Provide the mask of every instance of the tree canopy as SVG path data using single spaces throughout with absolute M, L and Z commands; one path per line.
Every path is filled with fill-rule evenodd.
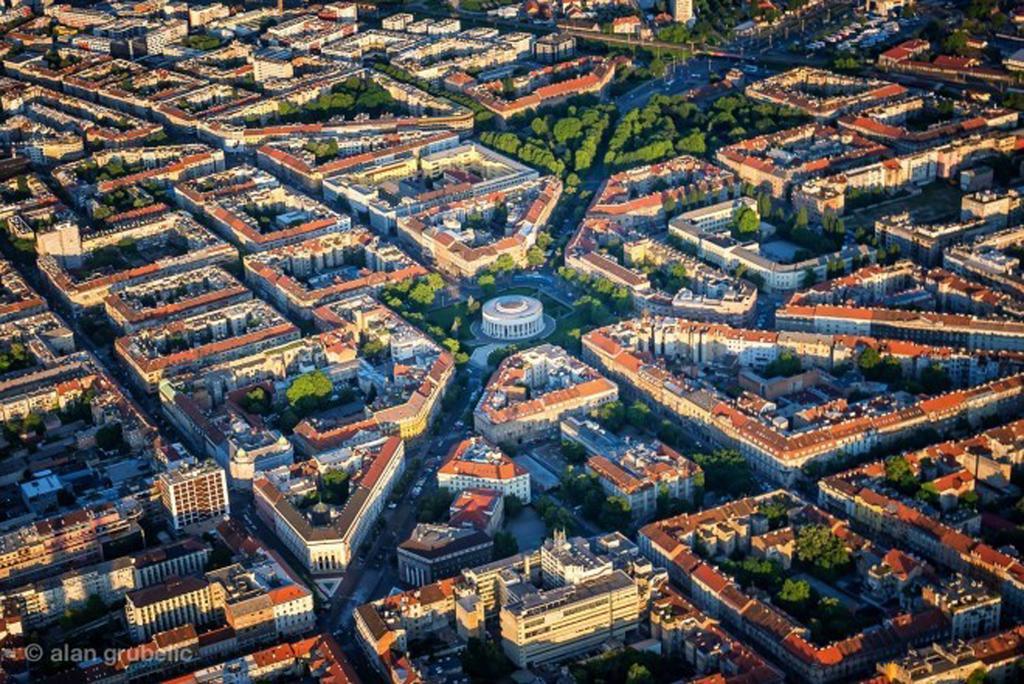
M 323 371 L 317 370 L 305 373 L 294 380 L 286 391 L 286 397 L 290 406 L 301 415 L 310 413 L 329 399 L 333 391 L 333 386 L 329 378 Z

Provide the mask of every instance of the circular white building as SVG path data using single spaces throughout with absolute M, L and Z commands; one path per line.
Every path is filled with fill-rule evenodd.
M 487 301 L 482 309 L 482 332 L 489 337 L 504 340 L 523 340 L 539 334 L 544 330 L 543 304 L 533 297 L 518 295 L 503 295 Z

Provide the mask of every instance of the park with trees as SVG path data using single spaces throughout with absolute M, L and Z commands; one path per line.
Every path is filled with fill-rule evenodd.
M 352 76 L 333 85 L 329 93 L 325 93 L 308 102 L 298 105 L 288 100 L 279 101 L 277 110 L 273 117 L 278 123 L 313 123 L 324 122 L 337 117 L 352 118 L 361 113 L 376 118 L 386 112 L 395 113 L 402 110 L 402 106 L 395 100 L 385 88 L 369 77 Z M 317 148 L 317 151 L 328 152 L 330 143 L 326 143 L 326 148 Z M 261 120 L 257 119 L 256 123 L 265 124 Z M 325 155 L 325 160 L 330 158 Z
M 655 95 L 644 107 L 631 110 L 621 117 L 612 134 L 603 161 L 609 168 L 618 169 L 661 161 L 683 154 L 709 158 L 721 147 L 751 136 L 770 133 L 803 123 L 807 118 L 802 113 L 780 106 L 755 102 L 742 95 L 729 95 L 720 98 L 704 110 L 684 96 Z
M 486 131 L 480 135 L 483 143 L 525 163 L 553 174 L 563 179 L 570 188 L 575 189 L 580 183 L 580 179 L 593 168 L 606 134 L 617 112 L 612 104 L 598 104 L 594 98 L 580 97 L 563 107 L 513 119 L 508 129 L 500 132 Z

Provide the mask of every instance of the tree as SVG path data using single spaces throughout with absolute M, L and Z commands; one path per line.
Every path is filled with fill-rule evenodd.
M 801 287 L 806 289 L 814 286 L 817 281 L 817 276 L 815 270 L 810 267 L 805 267 Z
M 965 684 L 983 684 L 988 680 L 986 668 L 982 666 L 974 669 L 965 681 Z
M 707 146 L 704 133 L 698 130 L 694 130 L 688 135 L 684 137 L 677 142 L 676 147 L 679 152 L 697 156 L 704 155 L 707 150 Z
M 651 414 L 651 410 L 646 404 L 641 401 L 637 400 L 630 405 L 626 412 L 626 419 L 629 424 L 638 429 L 645 429 L 649 424 Z
M 326 503 L 337 505 L 343 505 L 349 496 L 349 476 L 348 472 L 341 468 L 337 468 L 328 471 L 322 475 L 320 479 L 321 491 L 321 500 Z
M 733 575 L 742 586 L 754 586 L 767 591 L 776 591 L 783 581 L 783 569 L 778 562 L 768 559 L 759 559 L 752 556 L 748 556 L 738 563 L 731 560 L 726 560 L 722 568 Z
M 567 463 L 571 465 L 581 465 L 586 461 L 587 457 L 586 450 L 579 443 L 572 441 L 563 439 L 561 442 L 561 452 Z
M 804 580 L 800 580 L 786 579 L 783 584 L 776 598 L 783 607 L 796 616 L 800 616 L 804 615 L 812 596 L 810 584 Z
M 425 308 L 433 304 L 436 292 L 430 285 L 425 282 L 419 282 L 410 289 L 409 296 L 410 300 L 421 308 Z
M 527 254 L 527 261 L 530 266 L 533 267 L 539 266 L 543 264 L 545 260 L 544 252 L 539 246 L 535 245 L 528 249 Z
M 466 647 L 460 655 L 460 659 L 463 671 L 473 682 L 493 682 L 498 681 L 506 677 L 514 671 L 515 667 L 502 650 L 492 641 L 470 637 L 467 642 Z
M 324 404 L 330 397 L 333 391 L 333 386 L 330 379 L 323 371 L 315 370 L 306 373 L 295 379 L 286 391 L 286 398 L 290 406 L 300 415 L 306 415 Z
M 965 29 L 960 29 L 951 33 L 943 42 L 942 46 L 944 52 L 964 56 L 969 50 L 967 45 L 970 35 Z
M 869 347 L 862 352 L 858 358 L 858 367 L 863 371 L 868 371 L 874 369 L 881 361 L 881 356 L 877 350 Z
M 938 364 L 931 364 L 921 372 L 920 381 L 925 392 L 929 394 L 939 394 L 948 391 L 952 386 L 952 382 L 946 370 Z
M 443 488 L 439 488 L 427 496 L 421 499 L 417 516 L 418 522 L 429 523 L 433 523 L 440 522 L 447 519 L 450 507 L 454 498 L 453 494 L 448 490 Z
M 733 218 L 733 223 L 736 234 L 741 238 L 754 236 L 759 231 L 760 221 L 756 212 L 750 208 L 745 206 L 736 212 Z
M 435 292 L 439 291 L 444 288 L 444 282 L 441 276 L 436 273 L 431 273 L 423 278 L 423 282 Z
M 625 410 L 623 404 L 619 401 L 613 401 L 602 405 L 593 410 L 591 415 L 607 429 L 613 432 L 617 432 L 623 425 L 625 421 Z
M 809 226 L 809 216 L 806 207 L 801 207 L 796 214 L 793 221 L 793 226 L 794 230 L 805 229 Z
M 798 559 L 819 574 L 830 579 L 840 576 L 850 567 L 850 553 L 844 542 L 840 539 L 825 525 L 807 525 L 799 530 L 796 541 L 796 554 Z
M 553 129 L 553 134 L 556 142 L 563 145 L 576 138 L 582 133 L 582 124 L 581 120 L 575 117 L 567 117 L 558 120 Z
M 916 494 L 920 486 L 917 477 L 911 469 L 908 461 L 902 456 L 897 455 L 886 459 L 885 464 L 886 479 L 904 494 L 911 496 Z
M 460 351 L 461 344 L 455 339 L 448 337 L 450 338 L 445 338 L 442 342 L 443 346 L 454 355 Z
M 631 506 L 629 502 L 626 498 L 619 496 L 608 496 L 602 505 L 599 517 L 599 521 L 602 527 L 606 529 L 616 530 L 623 532 L 629 530 L 632 522 Z
M 495 275 L 500 275 L 504 273 L 510 272 L 516 269 L 516 265 L 512 256 L 508 254 L 501 254 L 491 266 L 490 269 Z
M 498 531 L 495 535 L 493 541 L 493 556 L 494 560 L 498 560 L 510 557 L 518 553 L 519 549 L 518 543 L 514 535 L 506 531 Z
M 802 372 L 802 364 L 800 358 L 788 350 L 783 350 L 775 359 L 765 366 L 763 374 L 766 378 L 783 377 L 791 377 Z
M 263 387 L 257 386 L 247 392 L 240 402 L 243 409 L 249 413 L 254 414 L 265 414 L 269 409 L 269 396 Z
M 768 521 L 770 529 L 778 529 L 788 524 L 788 513 L 786 500 L 783 498 L 762 502 L 758 508 L 758 512 L 766 517 Z
M 915 498 L 928 504 L 937 507 L 939 504 L 939 494 L 937 488 L 933 482 L 925 482 L 916 493 Z
M 972 510 L 977 510 L 979 500 L 979 496 L 975 490 L 969 490 L 960 495 L 958 501 L 958 506 L 965 509 Z
M 858 366 L 865 378 L 869 380 L 883 382 L 890 384 L 899 381 L 902 375 L 902 368 L 898 360 L 891 356 L 882 357 L 876 349 L 868 347 L 858 356 Z
M 730 449 L 721 449 L 709 454 L 695 454 L 694 459 L 703 471 L 707 489 L 735 496 L 745 494 L 753 490 L 754 481 L 749 464 L 738 451 Z
M 477 284 L 481 289 L 483 291 L 484 295 L 489 297 L 494 292 L 495 284 L 495 277 L 491 274 L 483 274 L 477 278 Z
M 121 423 L 111 423 L 98 429 L 95 435 L 96 445 L 101 449 L 108 451 L 112 451 L 123 445 L 123 437 Z
M 376 359 L 382 356 L 387 348 L 384 343 L 378 336 L 368 336 L 362 343 L 359 350 L 361 358 Z
M 626 684 L 654 684 L 654 679 L 649 669 L 641 663 L 634 663 L 629 669 L 625 680 Z
M 513 495 L 507 495 L 503 497 L 503 506 L 506 518 L 510 519 L 515 518 L 523 511 L 523 504 L 517 496 Z

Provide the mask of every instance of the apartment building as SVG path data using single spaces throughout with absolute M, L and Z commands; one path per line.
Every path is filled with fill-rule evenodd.
M 503 361 L 487 385 L 474 411 L 474 428 L 492 443 L 520 444 L 557 432 L 560 419 L 568 415 L 582 415 L 599 406 L 618 399 L 618 387 L 595 370 L 571 357 L 563 349 L 545 344 L 512 355 Z
M 211 526 L 230 513 L 226 473 L 220 466 L 209 460 L 200 464 L 180 463 L 157 476 L 156 485 L 165 514 L 169 518 L 172 528 L 177 531 L 200 526 Z
M 748 593 L 717 565 L 716 560 L 749 547 L 751 540 L 767 531 L 767 523 L 757 512 L 760 501 L 790 496 L 780 490 L 763 495 L 736 500 L 720 506 L 651 523 L 640 530 L 637 543 L 643 554 L 654 563 L 663 564 L 673 580 L 698 608 L 754 643 L 783 667 L 791 678 L 818 684 L 850 681 L 866 674 L 880 661 L 904 653 L 907 648 L 944 638 L 948 632 L 944 616 L 935 609 L 896 615 L 846 638 L 822 645 L 811 642 L 807 628 L 754 593 Z M 866 543 L 843 522 L 818 509 L 807 506 L 809 519 L 821 521 L 849 544 L 857 546 Z M 698 542 L 710 551 L 706 557 L 693 552 Z
M 498 447 L 482 437 L 473 436 L 454 445 L 437 472 L 438 487 L 457 493 L 469 489 L 487 489 L 500 492 L 502 496 L 515 496 L 524 504 L 529 504 L 531 500 L 530 476 L 527 470 L 516 463 Z
M 107 606 L 120 602 L 128 592 L 160 582 L 171 574 L 182 575 L 202 573 L 212 547 L 191 536 L 181 541 L 101 562 L 70 569 L 58 575 L 3 591 L 1 595 L 4 614 L 19 614 L 26 627 L 36 629 L 45 627 L 57 621 L 68 611 L 78 610 L 87 604 L 91 597 L 99 597 Z
M 68 306 L 77 309 L 101 306 L 112 290 L 182 273 L 200 267 L 231 262 L 237 259 L 237 251 L 184 212 L 164 212 L 136 217 L 108 230 L 90 232 L 73 222 L 58 223 L 37 235 L 38 267 L 44 278 Z M 111 266 L 93 258 L 101 254 L 121 254 L 122 248 L 131 265 L 122 268 L 119 261 Z
M 618 496 L 628 500 L 634 521 L 645 522 L 656 515 L 658 497 L 665 494 L 674 499 L 692 502 L 700 467 L 660 441 L 624 441 L 611 434 L 594 421 L 570 417 L 561 422 L 561 439 L 579 443 L 587 452 L 586 471 L 596 477 L 609 496 Z
M 766 290 L 773 292 L 791 292 L 802 287 L 808 270 L 814 273 L 817 280 L 827 280 L 829 264 L 834 264 L 841 261 L 845 272 L 853 270 L 853 264 L 873 260 L 873 252 L 862 245 L 845 246 L 833 254 L 814 257 L 791 263 L 776 261 L 761 253 L 759 245 L 738 241 L 731 236 L 731 223 L 726 223 L 725 214 L 731 215 L 737 208 L 736 201 L 728 200 L 704 209 L 699 209 L 681 214 L 669 222 L 670 235 L 696 250 L 696 255 L 726 271 L 731 272 L 738 268 L 762 278 Z
M 47 309 L 46 301 L 32 289 L 10 262 L 0 259 L 0 324 L 41 313 Z
M 820 217 L 828 213 L 840 215 L 844 212 L 846 192 L 853 189 L 893 194 L 900 191 L 915 193 L 918 187 L 926 185 L 938 179 L 955 179 L 961 171 L 986 159 L 1009 153 L 1016 148 L 1019 136 L 1017 132 L 998 129 L 989 129 L 958 137 L 945 144 L 905 153 L 887 159 L 848 169 L 842 173 L 807 181 L 793 188 L 791 197 L 794 207 L 806 209 L 811 216 Z
M 877 79 L 870 79 L 838 74 L 826 70 L 807 67 L 799 67 L 752 83 L 745 88 L 746 95 L 754 100 L 797 109 L 821 121 L 834 119 L 838 116 L 906 95 L 907 89 L 903 86 Z
M 247 356 L 302 337 L 299 329 L 261 300 L 250 300 L 140 331 L 133 335 L 118 338 L 114 344 L 115 352 L 126 364 L 135 383 L 146 392 L 155 392 L 161 379 L 180 373 Z
M 119 285 L 112 288 L 103 303 L 105 314 L 123 334 L 129 334 L 173 320 L 177 320 L 246 301 L 252 298 L 252 293 L 228 272 L 217 266 L 205 266 L 193 270 L 162 276 L 134 284 Z
M 821 333 L 837 335 L 867 335 L 872 337 L 911 341 L 916 343 L 983 351 L 1001 350 L 1014 351 L 1024 350 L 1024 325 L 1014 320 L 929 312 L 822 304 L 806 306 L 801 305 L 785 306 L 777 311 L 776 320 L 779 328 L 788 331 Z
M 921 224 L 911 220 L 909 212 L 885 217 L 875 222 L 875 233 L 886 247 L 897 247 L 901 256 L 912 260 L 926 267 L 933 267 L 941 264 L 946 250 L 955 244 L 965 242 L 994 231 L 1001 227 L 979 218 L 970 217 L 965 220 L 938 224 Z
M 249 166 L 239 166 L 223 172 L 205 176 L 201 179 L 175 184 L 174 191 L 178 204 L 189 211 L 204 216 L 218 233 L 248 254 L 299 242 L 306 239 L 351 229 L 351 220 L 347 215 L 339 214 L 326 206 L 290 189 L 268 173 Z
M 370 159 L 322 182 L 325 200 L 332 204 L 346 203 L 358 214 L 366 215 L 370 225 L 374 230 L 384 233 L 394 232 L 399 218 L 416 215 L 434 207 L 482 196 L 497 196 L 541 177 L 537 171 L 519 162 L 476 143 L 468 142 L 452 148 L 429 152 L 425 149 L 403 153 L 396 158 L 386 157 Z
M 480 565 L 490 561 L 493 553 L 493 542 L 490 536 L 480 530 L 440 524 L 427 524 L 421 523 L 414 528 L 408 539 L 400 543 L 397 548 L 398 570 L 400 579 L 413 586 L 422 586 L 457 574 L 464 568 Z
M 134 543 L 141 543 L 143 533 L 137 522 L 142 510 L 127 502 L 103 504 L 32 523 L 0 536 L 0 585 L 9 586 L 57 574 L 74 564 L 87 564 L 104 560 L 104 546 L 117 542 L 130 546 Z
M 344 572 L 382 510 L 395 484 L 404 471 L 404 442 L 394 435 L 359 447 L 355 453 L 358 470 L 353 478 L 353 489 L 341 507 L 321 503 L 304 510 L 296 505 L 307 492 L 316 492 L 319 472 L 313 462 L 267 471 L 255 479 L 253 489 L 257 512 L 284 545 L 288 547 L 310 572 L 315 574 Z
M 147 181 L 164 183 L 185 181 L 212 173 L 224 171 L 225 163 L 223 151 L 196 144 L 111 150 L 94 153 L 88 160 L 68 163 L 57 167 L 52 173 L 53 178 L 60 188 L 67 192 L 76 206 L 84 208 L 91 197 L 108 193 Z M 129 172 L 107 180 L 99 180 L 98 170 L 116 165 Z
M 848 168 L 864 164 L 889 154 L 889 150 L 883 145 L 851 132 L 841 132 L 834 128 L 818 124 L 810 124 L 778 132 L 746 139 L 720 149 L 716 154 L 716 161 L 736 172 L 739 178 L 757 188 L 767 189 L 774 197 L 785 198 L 788 190 L 793 185 L 815 177 L 839 173 Z
M 135 643 L 145 641 L 154 634 L 187 624 L 202 626 L 216 623 L 222 613 L 211 591 L 211 584 L 207 579 L 197 576 L 171 577 L 163 583 L 131 592 L 126 595 L 124 612 L 129 634 Z
M 870 532 L 881 533 L 939 566 L 980 579 L 1001 597 L 1004 610 L 1016 616 L 1024 610 L 1024 567 L 1020 562 L 971 536 L 875 488 L 851 486 L 851 481 L 859 478 L 862 469 L 854 469 L 823 480 L 819 486 L 819 503 L 823 506 L 840 512 Z M 982 600 L 980 613 L 967 612 L 962 627 L 968 631 L 975 615 L 983 616 L 992 610 L 990 602 Z M 954 608 L 956 596 L 952 594 L 946 608 Z M 936 595 L 935 600 L 939 604 L 945 601 Z
M 423 676 L 419 666 L 405 656 L 409 641 L 456 630 L 461 638 L 482 637 L 485 619 L 498 623 L 505 652 L 519 667 L 557 663 L 600 651 L 609 643 L 622 643 L 636 631 L 657 589 L 667 580 L 664 572 L 653 567 L 630 540 L 617 532 L 589 539 L 566 539 L 563 533 L 545 541 L 541 549 L 462 570 L 457 576 L 441 580 L 358 607 L 355 618 L 357 640 L 376 669 L 390 679 L 402 672 Z
M 323 193 L 324 180 L 368 164 L 382 164 L 400 159 L 407 154 L 417 156 L 456 147 L 460 141 L 458 132 L 409 129 L 392 132 L 379 132 L 371 130 L 361 130 L 345 135 L 315 138 L 296 135 L 284 140 L 272 140 L 256 150 L 256 161 L 259 168 L 271 171 L 274 175 L 317 195 Z M 329 149 L 337 148 L 337 152 L 325 159 L 317 156 L 309 149 L 319 143 L 327 145 Z
M 1015 128 L 1019 118 L 1018 112 L 1000 107 L 988 106 L 960 100 L 946 100 L 934 95 L 909 96 L 880 104 L 840 118 L 837 124 L 843 129 L 852 131 L 890 145 L 900 152 L 911 151 L 946 143 L 977 128 Z M 924 122 L 935 119 L 934 123 L 920 126 Z
M 397 219 L 397 235 L 414 250 L 416 255 L 430 263 L 443 273 L 458 278 L 472 278 L 489 268 L 502 256 L 510 257 L 517 266 L 526 267 L 528 250 L 536 244 L 537 236 L 546 225 L 562 193 L 562 182 L 554 177 L 547 176 L 510 187 L 504 192 L 473 196 L 444 204 L 435 204 L 415 214 Z M 498 224 L 503 216 L 504 224 Z
M 967 642 L 956 642 L 948 644 L 937 643 L 911 650 L 908 654 L 898 659 L 877 664 L 878 673 L 894 684 L 938 684 L 942 682 L 967 681 L 974 672 L 981 670 L 994 682 L 1008 683 L 1015 680 L 1020 659 L 1024 653 L 1024 629 L 1018 626 L 1005 631 L 978 637 Z
M 959 574 L 953 581 L 943 586 L 927 585 L 922 592 L 922 597 L 925 602 L 941 610 L 950 619 L 951 629 L 951 639 L 956 640 L 966 640 L 990 634 L 998 630 L 1000 623 L 1002 601 L 999 595 L 990 590 L 984 583 Z
M 681 351 L 672 338 L 676 322 L 670 320 L 654 325 L 625 323 L 589 332 L 583 339 L 583 357 L 622 384 L 629 395 L 645 397 L 659 413 L 688 420 L 713 441 L 740 451 L 757 471 L 780 483 L 792 483 L 801 467 L 815 461 L 826 462 L 837 454 L 860 454 L 912 433 L 925 424 L 940 430 L 949 429 L 960 416 L 976 424 L 983 417 L 1014 410 L 1024 399 L 1022 378 L 1019 374 L 988 381 L 967 389 L 960 389 L 906 406 L 890 405 L 868 415 L 849 410 L 838 421 L 823 421 L 809 429 L 791 430 L 783 428 L 710 387 L 667 369 L 665 359 L 677 358 Z M 771 353 L 778 353 L 774 342 Z
M 544 590 L 511 591 L 500 613 L 500 620 L 503 650 L 516 666 L 524 668 L 575 659 L 591 651 L 597 651 L 609 641 L 622 640 L 640 625 L 640 603 L 635 582 L 626 573 L 616 570 L 609 574 L 575 584 Z
M 362 229 L 354 229 L 346 232 L 325 235 L 246 256 L 243 261 L 247 280 L 255 289 L 293 316 L 308 320 L 312 318 L 313 309 L 344 298 L 378 292 L 389 285 L 427 275 L 428 271 L 397 248 Z

